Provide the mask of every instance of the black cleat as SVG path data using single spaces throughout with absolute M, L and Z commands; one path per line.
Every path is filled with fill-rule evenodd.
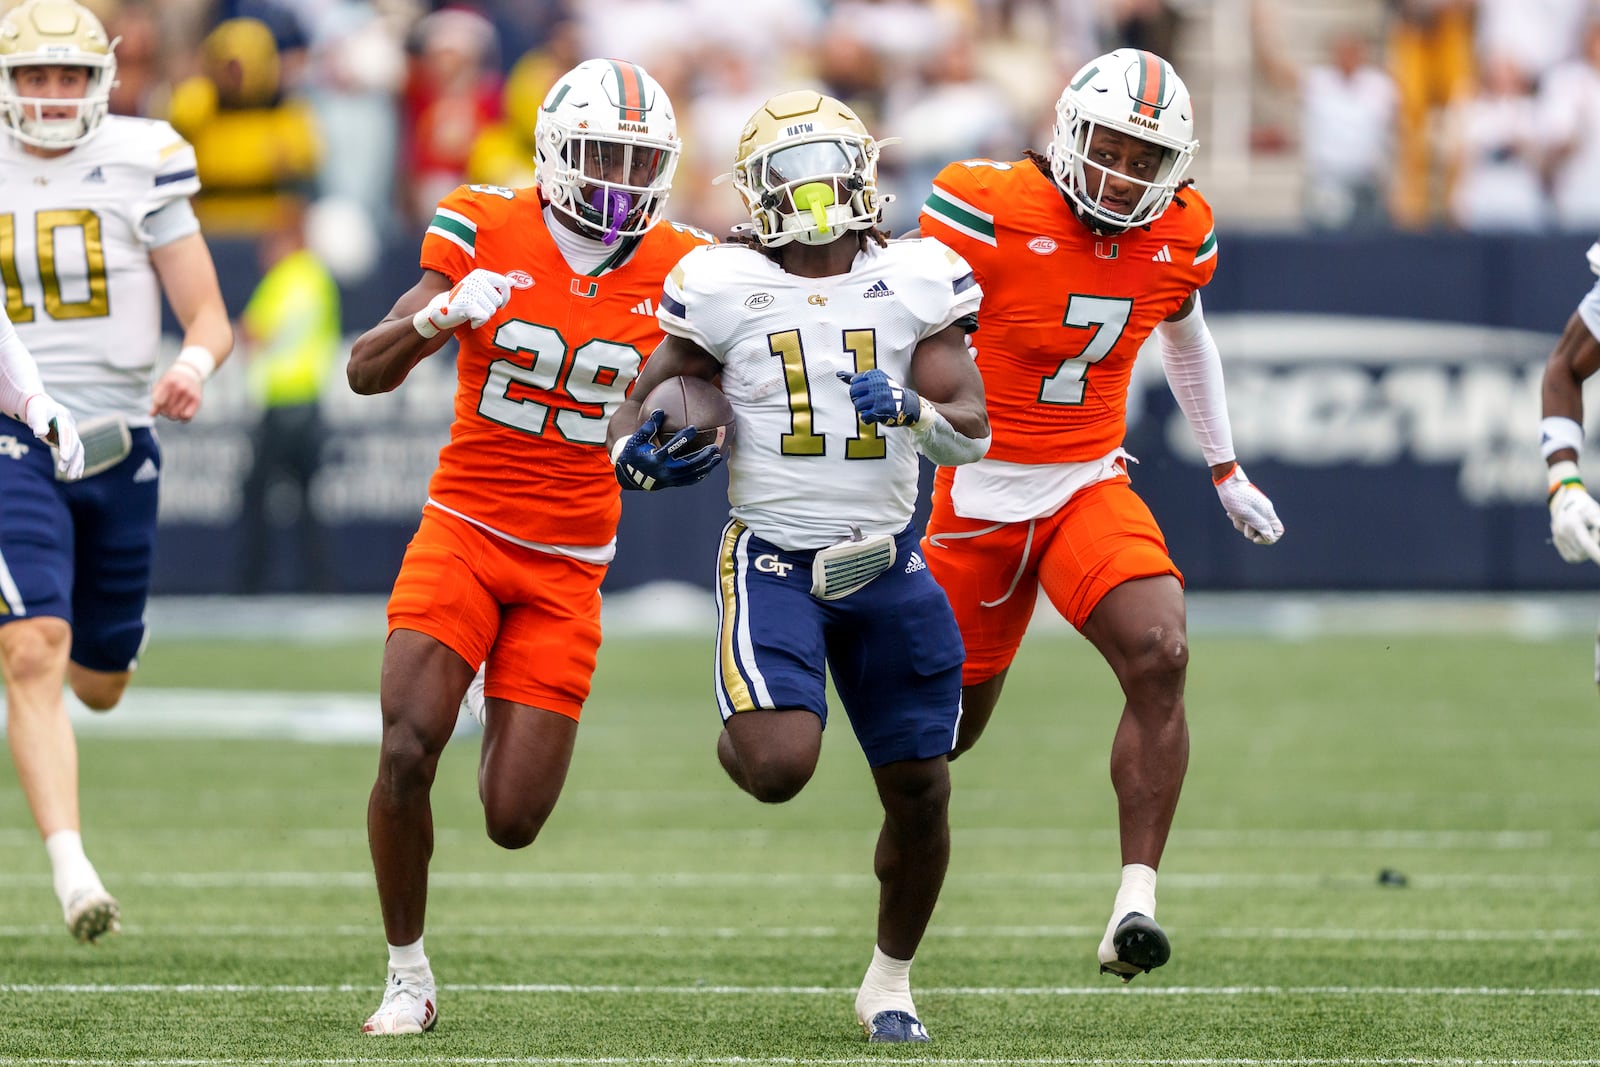
M 1126 984 L 1139 974 L 1148 972 L 1163 965 L 1169 960 L 1171 953 L 1169 940 L 1155 920 L 1138 912 L 1129 912 L 1119 923 L 1113 934 L 1112 944 L 1117 956 L 1114 961 L 1101 963 L 1100 972 L 1117 975 Z
M 914 1016 L 907 1012 L 898 1010 L 889 1010 L 876 1013 L 869 1021 L 863 1023 L 870 1043 L 927 1043 L 930 1038 L 923 1024 Z

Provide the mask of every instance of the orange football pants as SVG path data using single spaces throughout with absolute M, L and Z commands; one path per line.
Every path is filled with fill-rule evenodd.
M 607 567 L 517 545 L 435 508 L 425 508 L 420 526 L 408 546 L 388 604 L 388 630 L 411 629 L 435 638 L 472 665 L 487 662 L 485 694 L 577 718 L 589 693 L 601 637 L 599 586 Z
M 1079 491 L 1053 515 L 1029 521 L 1005 523 L 956 516 L 944 479 L 940 479 L 922 545 L 924 559 L 952 603 L 967 650 L 962 684 L 971 685 L 990 679 L 1010 665 L 1024 635 L 1041 588 L 1058 611 L 1080 631 L 1101 599 L 1117 585 L 1135 579 L 1171 573 L 1182 583 L 1182 574 L 1169 557 L 1163 536 L 1153 516 L 1124 476 L 1096 483 Z

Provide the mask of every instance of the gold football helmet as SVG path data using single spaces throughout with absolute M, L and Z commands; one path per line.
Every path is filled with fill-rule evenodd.
M 869 229 L 880 221 L 884 205 L 893 198 L 879 195 L 876 182 L 879 145 L 856 114 L 842 102 L 814 91 L 802 90 L 779 94 L 766 101 L 747 122 L 740 137 L 731 179 L 752 218 L 755 235 L 763 246 L 774 247 L 794 241 L 814 245 L 829 244 L 847 231 Z
M 108 110 L 110 93 L 115 81 L 114 47 L 96 15 L 74 0 L 28 0 L 0 17 L 0 116 L 9 132 L 23 143 L 46 148 L 69 148 L 86 142 L 98 129 Z M 16 72 L 23 67 L 83 67 L 88 71 L 88 83 L 84 97 L 62 99 L 23 96 L 16 85 Z M 58 110 L 74 106 L 76 114 L 65 118 L 44 118 L 44 109 Z

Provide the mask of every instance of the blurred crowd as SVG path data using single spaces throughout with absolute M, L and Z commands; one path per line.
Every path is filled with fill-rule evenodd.
M 885 155 L 882 185 L 900 196 L 890 209 L 890 229 L 910 228 L 929 177 L 946 161 L 982 154 L 1010 158 L 1048 141 L 1053 102 L 1069 74 L 1094 54 L 1126 44 L 1172 57 L 1197 99 L 1204 155 L 1210 71 L 1185 63 L 1215 41 L 1216 0 L 447 0 L 90 0 L 120 42 L 114 111 L 168 118 L 196 147 L 205 192 L 198 209 L 213 236 L 258 236 L 284 217 L 285 201 L 311 205 L 308 222 L 338 236 L 323 252 L 337 275 L 358 275 L 371 266 L 384 235 L 421 231 L 438 197 L 461 181 L 517 186 L 533 182 L 533 133 L 540 103 L 551 80 L 583 58 L 612 55 L 644 64 L 675 101 L 685 149 L 669 214 L 720 234 L 743 217 L 734 194 L 710 180 L 728 169 L 741 123 L 767 95 L 799 85 L 815 85 L 853 104 L 879 137 L 901 139 Z M 1297 160 L 1304 190 L 1301 222 L 1315 227 L 1451 227 L 1482 231 L 1600 230 L 1600 0 L 1252 0 L 1236 4 L 1252 70 L 1250 153 Z
M 1252 54 L 1268 85 L 1299 94 L 1294 138 L 1303 154 L 1305 221 L 1319 228 L 1393 226 L 1409 229 L 1441 226 L 1486 233 L 1600 230 L 1600 4 L 1593 0 L 1385 0 L 1379 34 L 1355 23 L 1328 34 L 1310 63 L 1295 63 L 1281 3 L 1257 0 L 1252 7 Z M 1277 146 L 1289 140 L 1270 127 L 1258 131 L 1257 147 Z

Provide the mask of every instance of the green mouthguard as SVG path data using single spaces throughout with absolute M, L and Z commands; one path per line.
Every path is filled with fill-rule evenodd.
M 835 196 L 831 183 L 811 182 L 796 188 L 791 196 L 795 205 L 801 211 L 809 210 L 815 219 L 819 232 L 826 234 L 831 231 L 825 209 L 835 203 Z

